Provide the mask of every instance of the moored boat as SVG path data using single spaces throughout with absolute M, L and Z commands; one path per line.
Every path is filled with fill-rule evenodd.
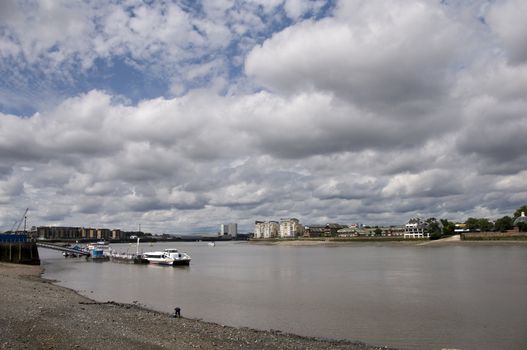
M 116 262 L 128 263 L 141 264 L 147 264 L 150 262 L 146 259 L 141 255 L 134 254 L 130 253 L 122 253 L 112 252 L 111 251 L 110 256 L 111 261 Z
M 143 258 L 147 260 L 152 264 L 156 264 L 173 266 L 184 265 L 190 265 L 191 257 L 187 253 L 178 251 L 178 250 L 173 248 L 171 249 L 166 249 L 162 251 L 147 252 L 143 254 Z
M 105 242 L 101 241 L 97 242 L 95 242 L 87 244 L 87 250 L 90 254 L 89 258 L 93 261 L 104 261 L 109 260 L 110 248 L 109 244 Z
M 109 256 L 112 261 L 115 262 L 131 263 L 138 264 L 148 264 L 149 262 L 148 260 L 144 258 L 142 254 L 139 253 L 139 243 L 140 239 L 138 236 L 137 240 L 136 249 L 136 253 L 129 253 L 128 251 L 125 253 L 119 253 L 111 249 L 110 248 Z
M 89 258 L 93 261 L 105 261 L 109 260 L 109 255 L 105 254 L 105 252 L 103 249 L 99 248 L 94 248 L 89 251 L 91 253 L 90 254 Z

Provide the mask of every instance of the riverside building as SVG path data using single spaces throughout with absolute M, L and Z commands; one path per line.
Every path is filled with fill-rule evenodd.
M 38 227 L 33 227 L 30 232 L 31 237 L 41 240 L 109 240 L 121 240 L 129 238 L 132 233 L 125 232 L 118 229 L 113 230 L 102 228 L 67 227 L 59 226 L 40 226 Z
M 255 223 L 254 238 L 274 238 L 278 237 L 279 233 L 279 223 L 276 221 L 256 221 Z
M 230 223 L 228 224 L 221 224 L 220 227 L 220 231 L 219 235 L 222 236 L 229 236 L 233 238 L 235 238 L 236 237 L 238 233 L 237 228 L 237 223 Z
M 292 238 L 303 235 L 304 229 L 304 228 L 300 223 L 298 219 L 294 218 L 282 218 L 281 220 L 280 218 L 279 230 L 279 234 L 281 238 Z
M 411 218 L 407 224 L 405 226 L 404 238 L 429 238 L 429 234 L 426 230 L 426 223 L 419 218 Z

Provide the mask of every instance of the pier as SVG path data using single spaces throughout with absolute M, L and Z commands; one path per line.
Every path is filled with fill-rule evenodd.
M 27 235 L 7 234 L 0 234 L 0 261 L 19 264 L 40 265 L 40 261 L 37 247 L 34 242 L 27 242 Z
M 65 252 L 78 255 L 89 256 L 91 255 L 90 252 L 72 248 L 62 246 L 54 244 L 48 243 L 43 243 L 39 242 L 35 244 L 40 247 Z

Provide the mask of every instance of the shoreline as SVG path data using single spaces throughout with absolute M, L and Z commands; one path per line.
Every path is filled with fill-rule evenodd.
M 383 346 L 373 346 L 358 342 L 307 337 L 271 330 L 257 330 L 244 327 L 238 328 L 190 318 L 174 318 L 169 314 L 147 309 L 138 304 L 125 304 L 112 301 L 98 302 L 83 296 L 71 289 L 53 284 L 53 281 L 42 278 L 43 267 L 39 266 L 20 265 L 0 262 L 0 349 L 17 349 L 38 348 L 59 349 L 64 348 L 87 349 L 113 349 L 117 348 L 138 349 L 305 349 L 344 349 L 359 350 L 391 349 Z
M 327 247 L 360 246 L 378 246 L 409 247 L 414 246 L 418 247 L 423 246 L 451 246 L 455 245 L 460 246 L 498 245 L 515 245 L 520 246 L 527 245 L 527 240 L 461 240 L 451 239 L 452 237 L 436 240 L 370 240 L 309 240 L 277 240 L 253 240 L 247 241 L 248 244 L 272 246 L 307 246 L 316 247 L 320 246 Z

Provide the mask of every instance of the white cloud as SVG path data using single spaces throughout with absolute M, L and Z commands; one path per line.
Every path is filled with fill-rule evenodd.
M 452 179 L 451 171 L 432 169 L 416 174 L 399 174 L 390 179 L 389 183 L 383 188 L 382 192 L 385 196 L 390 197 L 442 197 L 462 193 L 463 187 L 459 180 Z
M 36 224 L 58 223 L 135 229 L 138 221 L 154 232 L 189 231 L 196 227 L 214 228 L 220 222 L 237 221 L 249 230 L 254 220 L 296 216 L 306 223 L 338 222 L 401 223 L 415 215 L 464 219 L 469 215 L 505 215 L 527 201 L 521 185 L 527 162 L 525 153 L 527 69 L 521 62 L 521 40 L 507 39 L 515 29 L 499 26 L 510 16 L 509 3 L 495 3 L 482 11 L 479 3 L 449 5 L 425 1 L 341 1 L 324 19 L 297 21 L 320 10 L 321 2 L 274 1 L 225 2 L 205 1 L 199 10 L 187 10 L 177 4 L 139 4 L 129 9 L 117 4 L 77 7 L 65 2 L 38 3 L 34 11 L 22 12 L 19 4 L 3 3 L 0 13 L 5 34 L 0 40 L 2 67 L 9 67 L 14 59 L 23 58 L 8 80 L 18 87 L 11 92 L 0 89 L 0 107 L 18 95 L 31 90 L 22 66 L 58 73 L 63 70 L 65 79 L 74 79 L 71 69 L 89 70 L 96 58 L 110 61 L 117 56 L 145 73 L 147 79 L 167 78 L 171 90 L 164 96 L 134 100 L 102 89 L 85 89 L 71 97 L 52 96 L 45 108 L 30 116 L 0 114 L 0 208 L 0 223 L 6 227 L 19 213 L 8 205 L 30 206 Z M 491 32 L 476 16 L 488 14 Z M 276 27 L 292 20 L 292 25 L 276 33 Z M 245 63 L 246 77 L 234 71 Z M 57 14 L 62 18 L 44 29 Z
M 324 1 L 300 0 L 286 0 L 284 3 L 284 9 L 288 17 L 293 18 L 291 19 L 297 20 L 305 14 L 309 12 L 316 12 L 324 5 Z
M 520 0 L 505 0 L 495 2 L 489 7 L 488 12 L 487 19 L 492 29 L 503 43 L 510 60 L 514 63 L 521 63 L 527 61 L 527 25 L 525 18 L 527 11 L 527 2 Z
M 451 65 L 455 63 L 457 53 L 461 47 L 462 32 L 456 23 L 451 21 L 438 6 L 428 2 L 395 2 L 371 1 L 360 3 L 354 2 L 341 2 L 333 17 L 317 21 L 307 21 L 288 28 L 274 36 L 249 54 L 246 63 L 246 72 L 259 82 L 274 91 L 289 93 L 310 90 L 323 90 L 362 106 L 387 109 L 402 104 L 419 104 L 442 97 L 446 90 Z

